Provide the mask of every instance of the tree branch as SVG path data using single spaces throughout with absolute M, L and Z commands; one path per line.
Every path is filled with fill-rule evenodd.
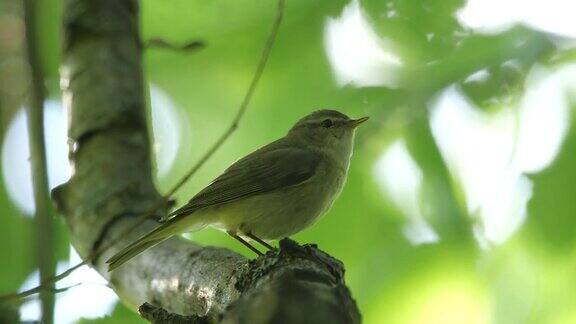
M 35 228 L 34 235 L 36 255 L 36 260 L 39 270 L 40 281 L 44 281 L 45 279 L 54 275 L 56 264 L 53 239 L 54 231 L 52 220 L 52 205 L 50 200 L 46 159 L 46 152 L 44 140 L 44 103 L 45 97 L 44 78 L 39 59 L 39 51 L 36 45 L 37 40 L 36 33 L 36 2 L 31 0 L 25 0 L 24 5 L 26 28 L 26 35 L 27 55 L 32 77 L 32 86 L 30 92 L 30 99 L 26 109 L 28 126 L 31 170 L 33 185 L 35 207 L 34 224 Z M 40 292 L 42 315 L 42 323 L 49 324 L 53 322 L 54 302 L 53 283 L 48 285 L 46 289 Z
M 289 239 L 282 239 L 280 243 L 280 250 L 268 253 L 264 256 L 250 262 L 248 266 L 241 268 L 238 272 L 238 279 L 236 287 L 240 292 L 240 297 L 227 310 L 222 319 L 222 323 L 360 323 L 361 319 L 359 311 L 344 281 L 344 265 L 338 260 L 320 250 L 313 244 L 308 244 L 301 246 Z
M 167 41 L 161 38 L 151 38 L 144 42 L 142 46 L 147 49 L 166 49 L 179 52 L 186 53 L 190 53 L 195 52 L 205 47 L 205 43 L 203 41 L 195 40 L 187 42 L 183 44 L 178 45 Z
M 301 246 L 289 239 L 282 239 L 280 243 L 280 251 L 270 251 L 264 256 L 249 262 L 247 266 L 238 268 L 236 274 L 237 279 L 235 287 L 240 293 L 240 297 L 230 305 L 224 313 L 219 314 L 218 321 L 224 323 L 360 323 L 360 314 L 344 282 L 344 268 L 342 263 L 311 244 Z M 180 323 L 201 324 L 213 322 L 209 317 L 193 315 L 187 316 L 171 313 L 165 309 L 144 302 L 139 309 L 140 314 L 151 323 Z

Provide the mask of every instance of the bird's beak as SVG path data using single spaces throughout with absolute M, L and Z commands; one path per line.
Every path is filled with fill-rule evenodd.
M 353 128 L 355 128 L 369 119 L 370 118 L 366 116 L 358 119 L 351 120 L 348 125 Z

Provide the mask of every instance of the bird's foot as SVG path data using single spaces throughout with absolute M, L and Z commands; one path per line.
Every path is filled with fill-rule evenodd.
M 257 242 L 265 247 L 269 250 L 273 251 L 277 250 L 277 249 L 258 237 L 251 233 L 246 233 L 245 235 L 251 239 Z

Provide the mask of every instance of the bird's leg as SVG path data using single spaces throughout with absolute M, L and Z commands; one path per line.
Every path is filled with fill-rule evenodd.
M 237 240 L 247 247 L 258 255 L 260 256 L 264 254 L 261 252 L 239 236 L 234 232 L 232 231 L 227 231 L 227 232 L 229 235 Z
M 250 233 L 246 233 L 245 235 L 257 242 L 264 246 L 270 250 L 275 250 L 275 248 L 263 240 L 254 235 L 255 234 Z

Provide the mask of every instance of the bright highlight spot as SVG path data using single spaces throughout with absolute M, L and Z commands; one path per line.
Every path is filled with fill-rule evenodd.
M 29 156 L 30 156 L 26 113 L 22 108 L 15 116 L 7 129 L 2 148 L 2 171 L 8 195 L 15 205 L 27 215 L 32 215 L 35 209 L 34 204 Z M 151 84 L 151 108 L 152 127 L 155 140 L 153 145 L 159 177 L 165 176 L 172 167 L 178 154 L 181 140 L 184 136 L 190 138 L 186 120 L 179 115 L 180 111 L 167 94 L 155 86 Z M 68 159 L 67 116 L 60 102 L 55 100 L 47 100 L 45 106 L 44 117 L 45 137 L 49 183 L 50 189 L 67 181 L 71 175 L 71 169 Z
M 426 323 L 435 324 L 459 324 L 463 323 L 474 324 L 486 324 L 490 323 L 490 305 L 488 297 L 476 283 L 472 279 L 452 274 L 453 277 L 446 277 L 434 282 L 427 283 L 424 291 L 418 293 L 423 293 L 415 300 L 410 312 L 408 312 L 406 323 L 415 324 Z
M 34 204 L 30 162 L 29 139 L 27 127 L 27 118 L 25 110 L 21 109 L 14 117 L 7 130 L 2 148 L 2 171 L 8 194 L 17 207 L 27 215 L 32 215 L 35 209 Z M 70 177 L 71 169 L 67 157 L 67 117 L 59 102 L 54 100 L 47 100 L 45 106 L 44 115 L 45 141 L 47 156 L 49 186 L 52 188 L 66 181 Z
M 497 114 L 491 115 L 474 108 L 455 88 L 450 88 L 441 95 L 435 105 L 431 118 L 432 130 L 443 156 L 451 170 L 462 184 L 466 197 L 468 212 L 474 214 L 478 213 L 483 221 L 481 233 L 485 234 L 490 241 L 501 242 L 505 239 L 521 224 L 525 217 L 525 206 L 531 195 L 531 182 L 510 164 L 515 144 L 515 118 L 513 109 L 503 109 Z
M 486 288 L 480 283 L 474 271 L 470 269 L 463 269 L 456 263 L 449 262 L 441 264 L 428 264 L 426 268 L 419 269 L 416 276 L 409 275 L 406 280 L 399 282 L 385 291 L 378 297 L 376 302 L 367 309 L 364 314 L 367 323 L 414 324 L 479 324 L 490 323 L 493 318 L 491 300 Z
M 457 15 L 460 22 L 465 26 L 476 29 L 482 32 L 496 33 L 514 24 L 521 23 L 546 32 L 554 33 L 570 37 L 576 37 L 576 26 L 574 23 L 574 12 L 576 12 L 576 2 L 567 0 L 532 1 L 514 0 L 468 0 L 466 5 Z
M 88 319 L 102 317 L 111 314 L 118 299 L 116 295 L 107 285 L 106 280 L 99 275 L 95 270 L 87 266 L 82 266 L 67 277 L 56 283 L 56 288 L 58 289 L 75 286 L 65 291 L 56 294 L 55 313 L 55 323 L 75 323 L 82 318 Z M 40 307 L 40 302 L 37 298 L 26 302 L 20 307 L 20 315 L 22 321 L 39 321 L 41 312 Z M 76 264 L 82 261 L 73 248 L 71 246 L 70 251 L 70 258 L 69 262 L 59 262 L 57 268 L 58 273 L 65 271 L 71 265 Z M 26 290 L 38 285 L 38 271 L 36 271 L 26 279 L 20 290 Z
M 502 108 L 498 113 L 486 113 L 476 108 L 458 91 L 452 87 L 442 93 L 434 105 L 431 121 L 432 130 L 441 152 L 454 175 L 462 184 L 466 197 L 468 213 L 480 215 L 481 224 L 474 231 L 484 236 L 491 243 L 502 243 L 521 225 L 526 216 L 526 205 L 532 194 L 532 183 L 525 174 L 540 171 L 549 165 L 557 155 L 569 125 L 569 108 L 565 95 L 567 88 L 576 78 L 576 67 L 567 67 L 560 70 L 546 71 L 536 68 L 530 75 L 527 82 L 527 91 L 519 107 Z
M 396 140 L 386 150 L 376 163 L 374 172 L 379 185 L 381 188 L 396 206 L 406 215 L 408 220 L 403 230 L 404 234 L 412 244 L 417 244 L 432 243 L 438 241 L 439 237 L 431 227 L 424 219 L 420 203 L 421 199 L 420 190 L 421 192 L 423 174 L 420 169 L 409 153 L 403 140 Z
M 181 111 L 164 91 L 150 83 L 151 109 L 152 126 L 154 137 L 154 150 L 158 171 L 158 177 L 166 176 L 171 169 L 175 161 L 179 151 L 181 140 L 183 137 L 190 141 L 189 126 L 186 119 L 181 115 Z M 187 130 L 185 138 L 183 136 L 183 130 Z
M 352 0 L 344 9 L 340 17 L 327 19 L 324 32 L 325 48 L 337 82 L 340 86 L 351 85 L 359 87 L 366 86 L 380 86 L 395 87 L 398 83 L 397 79 L 399 70 L 402 66 L 401 58 L 394 51 L 395 46 L 391 41 L 377 35 L 367 20 L 357 0 Z
M 562 142 L 570 126 L 570 109 L 567 94 L 576 94 L 576 64 L 564 66 L 555 70 L 546 70 L 542 68 L 535 68 L 527 79 L 527 89 L 521 104 L 518 144 L 515 161 L 520 169 L 527 173 L 539 172 L 552 163 L 561 148 Z

